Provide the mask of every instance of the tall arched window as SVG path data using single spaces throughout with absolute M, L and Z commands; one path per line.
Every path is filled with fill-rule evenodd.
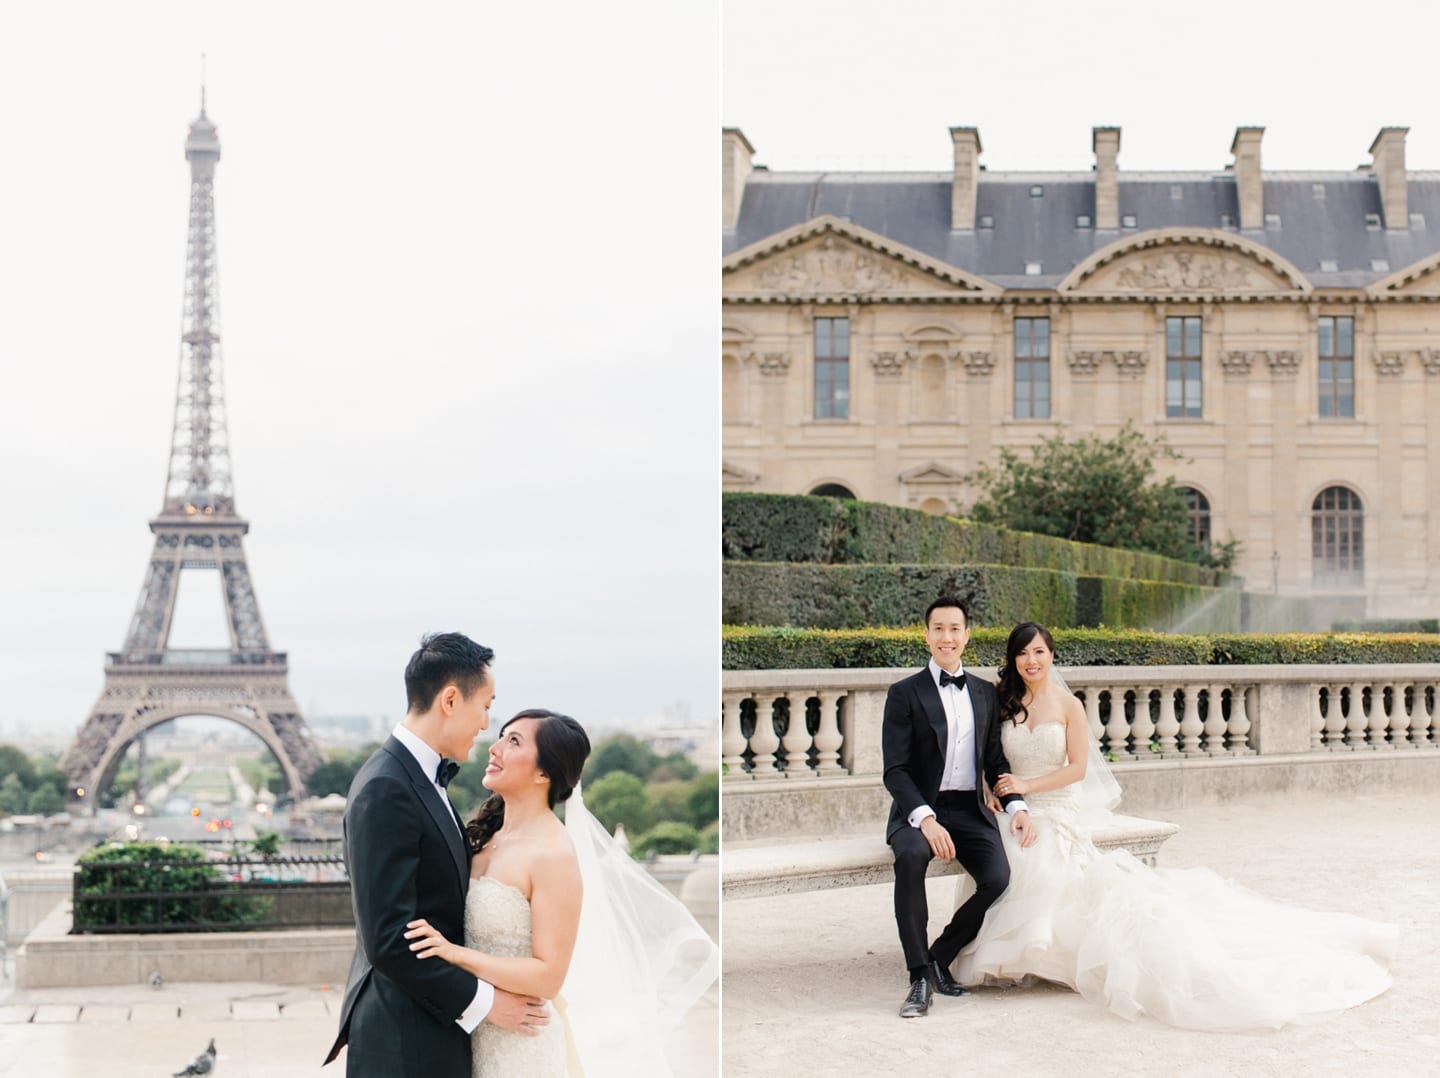
M 1312 509 L 1312 553 L 1314 581 L 1318 587 L 1343 588 L 1363 586 L 1363 509 L 1361 500 L 1355 492 L 1345 487 L 1334 486 L 1324 489 L 1315 499 Z
M 1180 490 L 1186 501 L 1188 513 L 1189 530 L 1191 538 L 1202 549 L 1209 549 L 1211 537 L 1211 513 L 1210 504 L 1204 494 L 1195 488 L 1181 487 Z

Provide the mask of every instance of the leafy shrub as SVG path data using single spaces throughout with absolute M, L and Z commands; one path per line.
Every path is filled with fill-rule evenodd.
M 1332 631 L 1339 632 L 1380 633 L 1440 633 L 1440 618 L 1418 618 L 1416 619 L 1365 619 L 1336 621 L 1332 625 Z
M 662 821 L 640 836 L 632 845 L 632 856 L 639 858 L 652 854 L 686 854 L 701 848 L 701 837 L 694 827 L 677 821 Z
M 210 861 L 205 850 L 191 844 L 114 843 L 87 851 L 78 858 L 74 928 L 76 932 L 116 926 L 240 926 L 265 920 L 270 908 L 271 899 L 223 893 L 211 894 L 222 881 L 222 866 Z
M 1215 586 L 1223 581 L 1223 574 L 1184 561 L 1000 528 L 883 504 L 810 496 L 732 492 L 722 495 L 722 556 L 725 560 L 826 564 L 993 565 L 1045 569 L 1081 574 Z
M 719 854 L 720 826 L 718 819 L 712 821 L 699 831 L 700 842 L 699 849 L 702 854 Z
M 1246 634 L 1178 635 L 1142 631 L 1099 629 L 1053 629 L 1059 663 L 1068 666 L 1099 666 L 1440 663 L 1440 635 L 1338 634 Z M 831 630 L 726 625 L 722 631 L 722 668 L 729 670 L 894 668 L 922 666 L 929 658 L 920 627 Z M 1009 627 L 974 629 L 963 660 L 973 666 L 996 666 L 1002 661 Z

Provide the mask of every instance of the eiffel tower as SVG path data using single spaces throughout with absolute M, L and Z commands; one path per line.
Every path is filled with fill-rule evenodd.
M 58 766 L 69 776 L 68 803 L 73 812 L 95 812 L 100 792 L 108 788 L 127 746 L 153 727 L 182 716 L 213 716 L 236 722 L 260 738 L 276 757 L 291 796 L 304 796 L 304 781 L 320 762 L 320 755 L 288 686 L 286 655 L 270 648 L 252 584 L 242 541 L 250 525 L 236 513 L 230 465 L 220 347 L 213 180 L 221 152 L 216 127 L 206 115 L 203 87 L 200 115 L 190 126 L 184 149 L 191 172 L 183 325 L 172 446 L 162 509 L 149 525 L 155 538 L 152 557 L 122 651 L 107 654 L 103 691 Z M 182 573 L 186 569 L 218 571 L 230 641 L 229 648 L 177 649 L 168 645 Z

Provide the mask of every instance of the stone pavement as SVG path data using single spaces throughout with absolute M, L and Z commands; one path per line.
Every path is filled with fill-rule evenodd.
M 724 903 L 723 1072 L 725 1076 L 852 1074 L 1082 1076 L 1335 1075 L 1440 1076 L 1440 794 L 1338 793 L 1332 798 L 1269 799 L 1152 814 L 1182 826 L 1159 854 L 1162 867 L 1208 866 L 1262 894 L 1297 906 L 1357 913 L 1400 925 L 1402 941 L 1390 991 L 1363 1006 L 1317 1024 L 1245 1035 L 1178 1031 L 1146 1018 L 1129 1023 L 1062 988 L 982 989 L 963 999 L 937 998 L 927 1018 L 903 1021 L 896 1014 L 906 989 L 888 884 Z M 930 880 L 931 910 L 949 910 L 954 879 Z M 944 923 L 932 919 L 932 937 Z
M 217 1051 L 216 1078 L 343 1078 L 343 1059 L 323 1071 L 320 1065 L 334 1037 L 344 988 L 294 987 L 257 984 L 175 983 L 154 990 L 148 986 L 105 986 L 6 992 L 8 982 L 0 987 L 0 1076 L 7 1078 L 157 1078 L 180 1070 L 215 1038 Z M 717 1072 L 718 993 L 714 988 L 691 1012 L 687 1026 L 688 1054 L 677 1054 L 671 1061 L 679 1078 L 712 1078 Z

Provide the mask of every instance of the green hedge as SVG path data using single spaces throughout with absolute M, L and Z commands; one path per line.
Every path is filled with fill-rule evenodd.
M 912 625 L 935 597 L 950 594 L 964 599 L 976 625 L 1012 624 L 1029 619 L 1056 626 L 1182 627 L 1199 631 L 1235 630 L 1243 626 L 1241 592 L 1148 580 L 1087 577 L 1061 571 L 993 565 L 845 565 L 726 562 L 722 570 L 722 621 L 727 624 L 782 625 L 827 628 Z
M 999 565 L 1053 570 L 1084 575 L 1215 586 L 1223 581 L 1218 571 L 1159 556 L 1008 530 L 879 503 L 811 496 L 731 492 L 722 495 L 722 555 L 725 560 L 742 561 L 839 564 Z
M 1336 632 L 1431 634 L 1440 633 L 1440 618 L 1421 618 L 1417 619 L 1380 619 L 1346 620 L 1337 621 L 1332 624 L 1332 630 Z
M 1103 628 L 1054 630 L 1059 663 L 1069 666 L 1440 663 L 1440 634 L 1248 634 L 1180 635 Z M 929 658 L 920 627 L 829 630 L 727 625 L 722 629 L 722 668 L 729 670 L 891 668 L 920 666 Z M 1003 659 L 1009 628 L 975 628 L 964 661 L 977 666 L 997 666 Z
M 134 842 L 107 844 L 85 852 L 77 859 L 76 902 L 74 910 L 74 932 L 129 925 L 189 927 L 242 926 L 266 920 L 272 910 L 273 899 L 259 896 L 211 895 L 211 890 L 223 880 L 222 865 L 211 860 L 204 849 L 190 844 Z

